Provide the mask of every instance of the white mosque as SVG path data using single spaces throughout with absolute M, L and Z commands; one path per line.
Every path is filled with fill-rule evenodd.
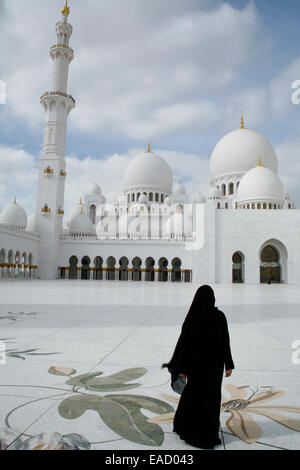
M 213 151 L 210 161 L 210 189 L 206 199 L 200 192 L 195 196 L 188 195 L 182 183 L 174 184 L 172 171 L 163 158 L 152 152 L 149 144 L 147 150 L 131 160 L 125 172 L 123 190 L 116 202 L 108 204 L 99 187 L 96 183 L 68 216 L 64 218 L 64 196 L 67 173 L 65 161 L 65 146 L 68 115 L 76 105 L 74 98 L 67 91 L 69 66 L 75 54 L 69 45 L 72 27 L 68 20 L 70 10 L 66 0 L 61 19 L 56 25 L 57 44 L 51 47 L 50 56 L 53 61 L 52 88 L 40 98 L 46 114 L 43 149 L 41 154 L 36 212 L 29 217 L 16 200 L 0 213 L 0 276 L 4 278 L 81 279 L 99 281 L 158 282 L 237 283 L 255 284 L 264 283 L 279 283 L 300 284 L 300 215 L 277 173 L 277 157 L 273 148 L 266 138 L 255 131 L 245 128 L 242 116 L 240 127 L 222 138 Z

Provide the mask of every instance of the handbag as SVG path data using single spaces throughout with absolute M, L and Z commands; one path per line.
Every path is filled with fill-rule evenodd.
M 183 377 L 179 374 L 178 374 L 176 379 L 172 382 L 171 383 L 172 390 L 181 395 L 187 383 L 187 378 L 185 377 Z

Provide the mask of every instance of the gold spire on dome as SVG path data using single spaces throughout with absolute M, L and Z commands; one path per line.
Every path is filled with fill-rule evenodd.
M 14 197 L 14 205 L 16 205 L 17 204 L 16 199 L 16 197 Z
M 64 15 L 68 16 L 70 12 L 70 8 L 68 6 L 68 0 L 65 0 L 65 4 L 61 11 L 62 11 L 62 15 Z
M 241 129 L 244 129 L 244 112 L 242 111 L 241 113 L 240 126 Z
M 255 167 L 264 167 L 264 165 L 262 163 L 261 158 L 262 157 L 258 156 L 258 165 Z
M 148 153 L 151 153 L 151 143 L 149 139 L 148 144 Z

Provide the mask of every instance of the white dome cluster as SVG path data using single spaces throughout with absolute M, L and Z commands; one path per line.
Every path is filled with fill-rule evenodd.
M 16 203 L 16 200 L 12 203 L 3 210 L 0 215 L 0 224 L 1 224 L 14 228 L 18 229 L 25 230 L 27 226 L 27 215 L 25 211 L 20 205 Z

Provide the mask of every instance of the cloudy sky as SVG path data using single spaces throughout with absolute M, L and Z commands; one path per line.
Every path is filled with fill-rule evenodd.
M 71 0 L 70 20 L 74 29 L 70 44 L 76 54 L 70 68 L 69 91 L 77 101 L 77 108 L 71 113 L 68 124 L 67 153 L 68 174 L 66 192 L 66 212 L 97 180 L 108 200 L 113 200 L 122 190 L 123 173 L 130 159 L 145 148 L 151 138 L 152 149 L 163 156 L 172 168 L 175 181 L 183 181 L 190 192 L 201 191 L 205 194 L 208 188 L 210 155 L 218 140 L 229 131 L 239 127 L 240 111 L 245 112 L 245 125 L 265 135 L 275 147 L 279 161 L 279 175 L 300 207 L 300 157 L 300 107 L 292 103 L 292 82 L 300 79 L 300 29 L 299 0 L 150 0 Z M 59 18 L 63 0 L 0 0 L 0 80 L 6 83 L 6 104 L 0 104 L 0 210 L 16 197 L 30 215 L 35 209 L 38 163 L 42 142 L 44 114 L 38 98 L 49 89 L 52 66 L 48 49 L 56 42 L 55 25 Z

